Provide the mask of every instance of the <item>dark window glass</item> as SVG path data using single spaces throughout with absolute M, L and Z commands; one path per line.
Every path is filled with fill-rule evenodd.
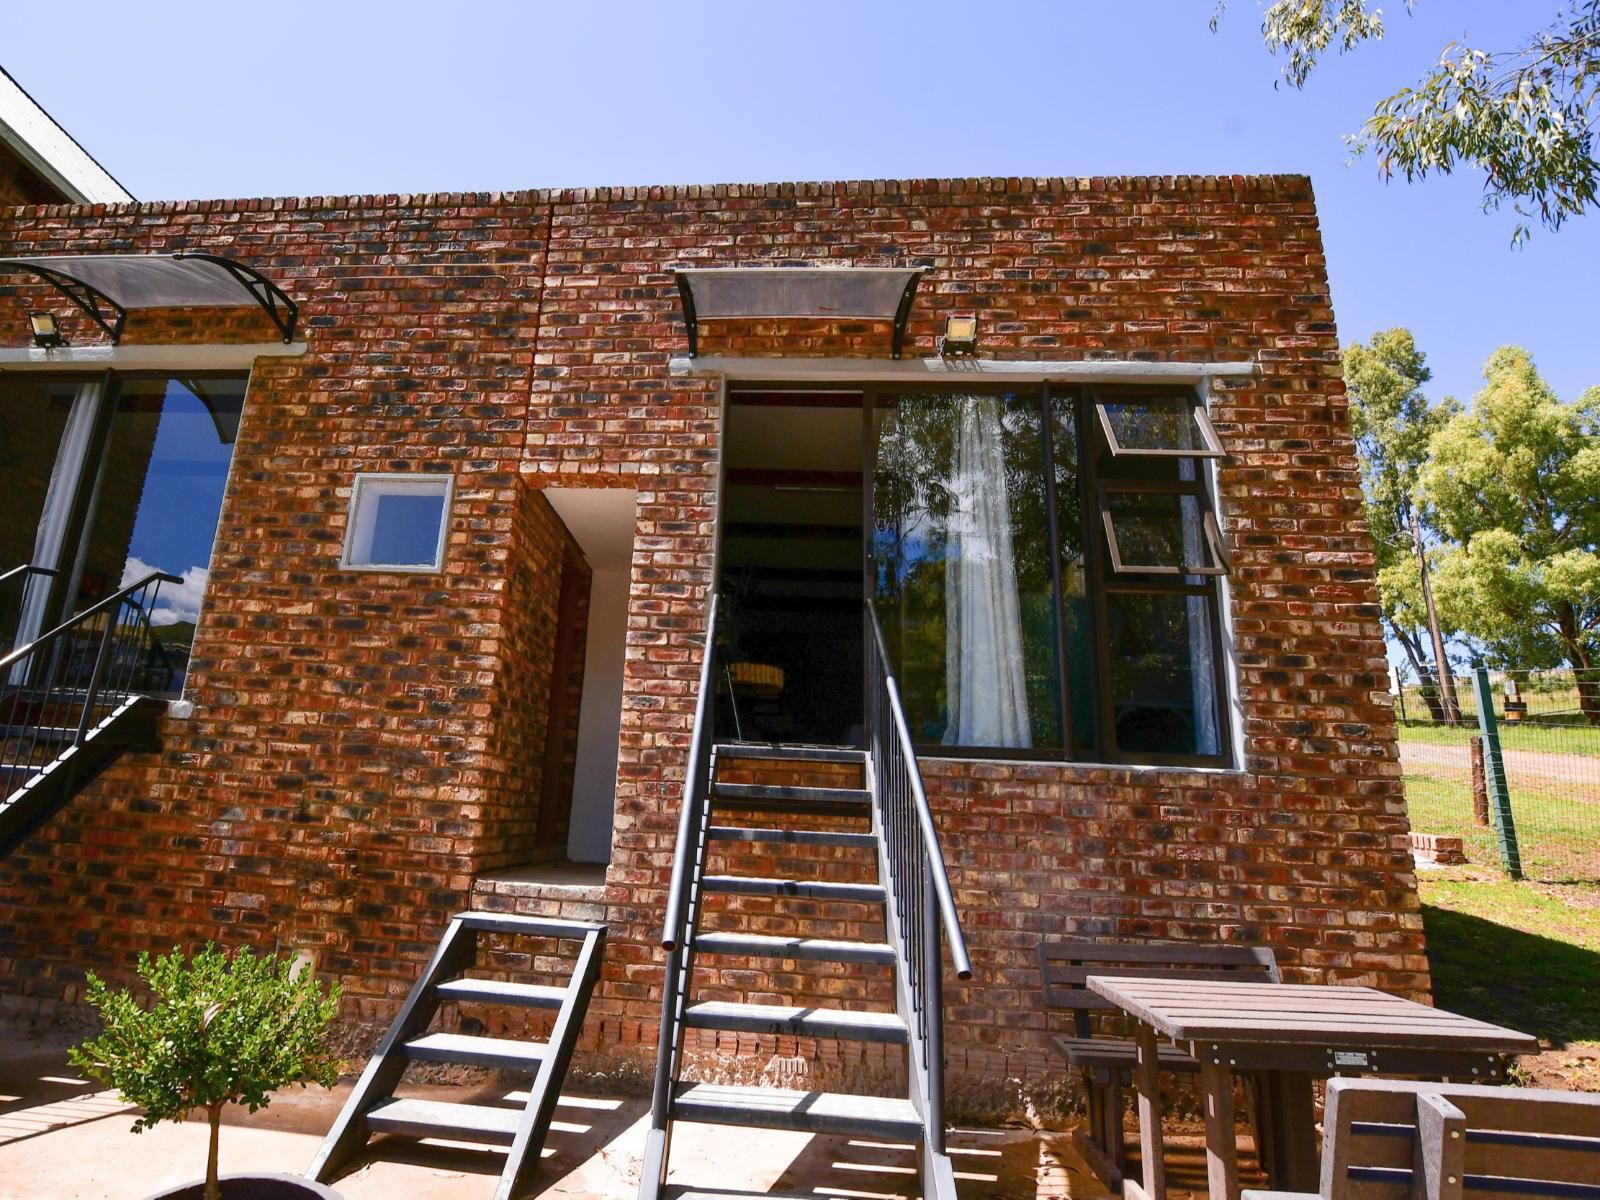
M 1106 598 L 1111 703 L 1116 747 L 1124 753 L 1141 754 L 1217 755 L 1219 751 L 1214 654 L 1209 607 L 1211 598 L 1174 592 L 1110 593 Z
M 58 454 L 72 405 L 81 385 L 76 381 L 51 380 L 17 375 L 0 375 L 0 474 L 5 480 L 5 503 L 0 508 L 0 574 L 30 564 L 50 568 L 54 563 L 42 562 L 38 543 L 41 521 L 56 471 Z M 18 573 L 0 585 L 0 652 L 11 649 L 26 607 L 33 614 L 28 635 L 36 633 L 48 584 L 45 578 Z

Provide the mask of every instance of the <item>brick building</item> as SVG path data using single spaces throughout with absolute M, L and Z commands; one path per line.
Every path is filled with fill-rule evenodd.
M 713 718 L 719 740 L 859 746 L 864 722 L 862 600 L 872 598 L 897 670 L 975 975 L 946 991 L 951 1061 L 1028 1067 L 1047 1040 L 1034 947 L 1047 934 L 1268 943 L 1293 981 L 1354 980 L 1413 995 L 1428 987 L 1373 575 L 1312 188 L 1301 177 L 927 180 L 8 208 L 0 213 L 0 258 L 209 252 L 248 265 L 298 306 L 291 339 L 258 304 L 130 309 L 117 342 L 43 280 L 13 269 L 0 278 L 0 424 L 16 475 L 7 540 L 60 573 L 18 603 L 26 633 L 158 568 L 177 577 L 149 605 L 156 636 L 178 662 L 154 745 L 129 747 L 0 861 L 0 992 L 24 1008 L 80 998 L 85 969 L 125 977 L 137 952 L 210 938 L 306 952 L 364 1015 L 392 1013 L 449 915 L 468 906 L 606 920 L 611 941 L 585 1034 L 592 1043 L 653 1043 L 660 1014 L 661 929 L 713 593 L 722 594 Z M 881 983 L 849 964 L 699 963 L 703 984 L 726 999 L 880 999 Z M 772 930 L 784 910 L 814 938 L 873 936 L 867 907 L 736 896 L 712 906 L 729 929 Z M 748 847 L 718 857 L 761 874 L 849 879 L 857 869 L 843 848 Z M 26 313 L 53 310 L 68 345 L 33 347 Z M 757 295 L 779 265 L 810 265 L 782 302 Z M 859 766 L 810 765 L 800 782 L 856 784 Z M 973 351 L 942 341 L 951 315 L 977 318 Z M 730 292 L 713 269 L 750 271 Z

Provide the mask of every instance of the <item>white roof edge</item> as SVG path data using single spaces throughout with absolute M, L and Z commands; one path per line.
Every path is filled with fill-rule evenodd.
M 133 197 L 26 92 L 4 69 L 0 67 L 0 138 L 12 147 L 25 162 L 65 193 L 69 201 L 79 203 L 121 203 L 133 201 Z

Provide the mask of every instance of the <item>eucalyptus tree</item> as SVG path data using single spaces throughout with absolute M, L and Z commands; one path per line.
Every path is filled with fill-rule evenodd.
M 1440 608 L 1450 622 L 1483 645 L 1501 666 L 1543 667 L 1570 666 L 1577 673 L 1580 708 L 1589 722 L 1600 725 L 1600 387 L 1589 388 L 1575 403 L 1563 403 L 1540 376 L 1528 352 L 1515 346 L 1496 350 L 1484 368 L 1485 384 L 1468 409 L 1453 414 L 1430 439 L 1428 460 L 1419 472 L 1420 494 L 1447 543 L 1437 557 L 1435 579 Z

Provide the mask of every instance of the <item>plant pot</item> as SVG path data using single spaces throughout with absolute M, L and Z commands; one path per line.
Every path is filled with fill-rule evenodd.
M 299 1175 L 275 1173 L 220 1174 L 219 1179 L 223 1200 L 342 1200 L 339 1193 L 328 1187 Z M 204 1184 L 202 1180 L 184 1184 L 150 1195 L 145 1200 L 204 1200 Z

